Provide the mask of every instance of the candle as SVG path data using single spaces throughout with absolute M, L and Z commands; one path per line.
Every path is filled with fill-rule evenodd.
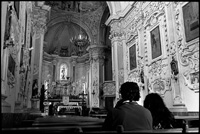
M 85 93 L 85 83 L 83 83 L 83 93 Z

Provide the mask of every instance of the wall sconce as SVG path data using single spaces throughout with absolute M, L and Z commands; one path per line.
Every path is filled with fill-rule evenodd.
M 35 48 L 32 47 L 27 49 L 29 50 L 30 51 L 31 51 Z
M 94 89 L 92 93 L 94 96 L 95 92 Z
M 5 49 L 10 46 L 14 46 L 14 40 L 11 36 L 8 41 L 7 39 L 4 44 L 3 49 Z

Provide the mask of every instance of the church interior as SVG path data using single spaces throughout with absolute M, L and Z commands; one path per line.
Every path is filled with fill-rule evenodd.
M 57 122 L 62 120 L 58 117 L 72 116 L 75 121 L 77 117 L 87 118 L 92 118 L 99 123 L 105 118 L 107 112 L 115 106 L 120 97 L 119 88 L 125 82 L 130 81 L 135 82 L 139 85 L 141 97 L 137 104 L 142 105 L 146 95 L 153 92 L 161 95 L 166 105 L 175 116 L 187 116 L 199 120 L 199 2 L 166 2 L 134 1 L 1 1 L 1 105 L 2 127 L 7 128 L 13 128 L 21 126 L 29 127 L 35 120 L 51 116 L 56 118 Z

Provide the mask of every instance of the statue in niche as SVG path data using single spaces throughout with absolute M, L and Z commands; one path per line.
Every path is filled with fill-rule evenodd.
M 177 76 L 179 72 L 178 69 L 178 63 L 175 59 L 173 55 L 172 57 L 172 60 L 170 64 L 171 66 L 171 72 L 173 76 Z M 177 79 L 177 77 L 173 77 L 175 78 L 176 81 Z
M 60 67 L 60 80 L 67 80 L 67 73 L 68 69 L 67 71 L 67 65 L 66 64 L 62 64 Z
M 32 98 L 35 98 L 38 94 L 38 82 L 36 78 L 33 82 L 32 91 Z
M 61 70 L 62 74 L 61 75 L 62 79 L 65 79 L 65 68 L 62 68 L 62 72 Z

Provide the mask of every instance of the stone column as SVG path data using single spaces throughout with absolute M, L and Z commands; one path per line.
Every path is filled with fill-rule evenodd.
M 178 64 L 178 57 L 177 53 L 178 53 L 177 49 L 178 39 L 180 39 L 179 33 L 180 31 L 177 32 L 176 29 L 176 24 L 180 23 L 178 22 L 180 18 L 180 16 L 178 12 L 176 15 L 176 9 L 174 4 L 173 2 L 167 6 L 166 9 L 167 24 L 168 33 L 170 33 L 169 36 L 169 41 L 168 56 L 169 66 L 172 62 L 175 64 L 177 64 L 177 70 L 179 73 L 177 74 L 175 74 L 171 71 L 170 75 L 171 79 L 172 94 L 173 100 L 173 108 L 171 108 L 171 110 L 177 112 L 177 111 L 181 112 L 183 111 L 187 111 L 186 107 L 185 106 L 183 98 L 182 93 L 180 86 L 181 83 L 180 82 L 181 74 L 180 76 L 180 64 Z M 172 70 L 171 66 L 170 69 L 170 70 Z M 174 60 L 171 59 L 175 58 L 174 59 Z
M 32 67 L 31 74 L 31 81 L 30 88 L 32 93 L 32 86 L 34 78 L 38 79 L 38 95 L 40 95 L 42 84 L 42 69 L 43 53 L 44 35 L 45 28 L 46 24 L 46 15 L 48 12 L 50 8 L 47 6 L 42 5 L 38 4 L 37 6 L 33 5 L 32 9 L 32 25 L 33 41 L 33 45 L 34 51 L 33 49 L 32 54 L 31 69 Z M 33 109 L 38 109 L 39 111 L 39 98 L 31 98 L 31 108 Z M 37 108 L 35 106 L 36 104 L 34 103 L 37 103 Z M 38 73 L 34 73 L 38 71 Z M 32 96 L 33 95 L 29 96 L 32 97 Z M 37 58 L 39 59 L 34 59 Z
M 102 46 L 98 46 L 92 45 L 94 46 L 90 46 L 89 50 L 90 56 L 90 71 L 91 83 L 89 91 L 90 107 L 100 107 L 100 103 L 99 94 L 101 89 L 100 88 L 100 87 L 103 82 L 103 72 L 104 56 L 104 47 Z
M 112 45 L 112 59 L 113 63 L 112 61 L 113 75 L 113 79 L 115 82 L 116 88 L 115 92 L 115 96 L 114 105 L 116 104 L 119 99 L 119 89 L 121 85 L 124 81 L 124 54 L 123 56 L 124 50 L 125 40 L 124 40 L 125 38 L 124 33 L 120 31 L 113 31 L 110 36 L 111 41 Z
M 72 77 L 73 77 L 72 81 L 75 82 L 75 68 L 77 61 L 76 61 L 78 57 L 79 56 L 71 56 L 72 60 L 71 58 L 72 68 Z
M 54 70 L 53 74 L 54 72 L 52 81 L 54 81 L 54 83 L 57 79 L 56 80 L 57 73 L 56 69 L 57 71 L 57 65 L 56 67 L 57 63 L 56 60 L 53 60 L 52 64 L 53 62 L 53 70 L 54 68 L 53 72 Z M 42 83 L 44 82 L 43 80 Z
M 7 74 L 6 76 L 7 60 L 8 62 L 7 57 L 7 48 L 5 49 L 3 49 L 4 40 L 5 26 L 6 21 L 7 9 L 8 2 L 2 2 L 1 5 L 2 6 L 1 11 L 1 108 L 2 108 L 1 112 L 4 113 L 10 113 L 11 111 L 11 105 L 7 102 L 4 100 L 7 98 L 6 94 L 6 90 L 5 86 L 6 78 Z

